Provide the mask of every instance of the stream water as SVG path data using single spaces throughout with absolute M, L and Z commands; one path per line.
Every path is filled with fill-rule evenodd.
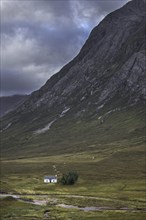
M 0 198 L 2 198 L 11 197 L 23 202 L 36 205 L 46 205 L 47 204 L 47 200 L 31 200 L 27 199 L 29 200 L 25 199 L 24 199 L 17 195 L 5 194 L 0 194 Z
M 76 209 L 81 210 L 86 212 L 91 211 L 99 211 L 105 209 L 106 210 L 109 208 L 107 207 L 82 207 L 70 205 L 63 204 L 59 204 L 56 206 L 61 207 L 67 209 Z
M 62 204 L 58 204 L 57 206 L 68 209 L 76 209 L 81 210 L 86 212 L 93 211 L 113 211 L 111 210 L 115 211 L 113 210 L 118 211 L 131 211 L 133 212 L 142 211 L 146 212 L 146 209 L 142 209 L 140 210 L 132 208 L 125 207 L 121 208 L 104 207 L 82 207 L 70 205 Z
M 140 209 L 124 207 L 120 208 L 104 207 L 81 207 L 72 205 L 60 204 L 56 204 L 55 206 L 67 209 L 74 209 L 81 210 L 86 212 L 93 211 L 99 211 L 108 210 L 123 211 L 121 210 L 126 211 L 131 211 L 133 212 L 142 211 L 146 212 L 146 208 Z M 20 195 L 3 194 L 0 194 L 0 198 L 2 198 L 11 197 L 23 202 L 26 203 L 37 205 L 44 205 L 46 206 L 48 202 L 47 199 L 43 200 L 31 200 L 22 198 Z M 73 196 L 71 195 L 70 195 L 71 198 Z M 69 197 L 69 196 L 68 194 L 67 197 Z M 42 195 L 39 196 L 42 197 Z

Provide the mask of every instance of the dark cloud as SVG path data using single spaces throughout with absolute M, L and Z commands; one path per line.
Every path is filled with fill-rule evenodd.
M 26 1 L 20 0 L 13 0 L 9 1 L 5 0 L 1 0 L 1 86 L 2 95 L 8 95 L 18 93 L 29 93 L 39 88 L 50 76 L 56 72 L 65 64 L 73 58 L 79 51 L 93 27 L 99 23 L 106 14 L 124 5 L 129 0 L 108 0 L 104 1 L 94 0 L 62 0 L 58 1 L 46 0 L 30 0 Z

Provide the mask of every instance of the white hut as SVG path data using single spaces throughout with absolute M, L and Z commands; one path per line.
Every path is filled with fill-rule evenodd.
M 53 176 L 44 176 L 44 183 L 57 183 L 57 175 Z

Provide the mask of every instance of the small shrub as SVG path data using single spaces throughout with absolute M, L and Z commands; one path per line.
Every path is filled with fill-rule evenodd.
M 78 175 L 76 171 L 71 171 L 69 172 L 65 174 L 64 173 L 61 179 L 61 183 L 64 185 L 73 185 L 78 179 Z

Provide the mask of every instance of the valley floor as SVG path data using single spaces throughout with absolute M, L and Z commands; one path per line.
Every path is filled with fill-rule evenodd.
M 1 197 L 0 199 L 1 207 L 0 211 L 2 220 L 16 219 L 39 220 L 43 219 L 80 220 L 143 220 L 146 215 L 146 209 L 145 164 L 145 145 L 129 147 L 125 145 L 123 148 L 115 146 L 98 151 L 75 153 L 77 154 L 65 154 L 58 156 L 53 156 L 33 158 L 9 160 L 3 159 L 1 162 Z M 62 173 L 75 169 L 79 175 L 79 180 L 74 186 L 64 186 L 60 183 L 54 184 L 44 184 L 43 179 L 45 175 L 53 175 L 57 174 L 60 180 Z M 13 198 L 10 195 L 2 199 L 2 193 L 16 194 L 22 199 Z

